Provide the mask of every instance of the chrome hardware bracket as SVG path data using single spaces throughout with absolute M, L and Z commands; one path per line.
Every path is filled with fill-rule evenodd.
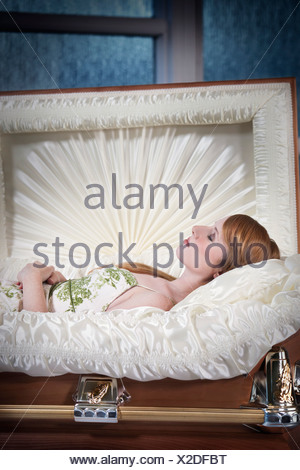
M 292 428 L 300 424 L 300 402 L 298 397 L 295 393 L 288 354 L 284 348 L 280 347 L 273 347 L 267 355 L 261 368 L 254 376 L 249 403 L 241 406 L 244 408 L 254 408 L 261 409 L 264 413 L 264 423 L 259 425 L 270 431 L 280 430 L 280 428 Z
M 84 375 L 80 376 L 76 392 L 73 396 L 73 400 L 75 401 L 74 412 L 74 420 L 79 422 L 118 423 L 118 407 L 130 399 L 130 396 L 125 389 L 122 379 L 121 380 L 123 389 L 120 395 L 118 392 L 118 386 L 117 379 L 109 377 L 95 376 L 87 376 Z

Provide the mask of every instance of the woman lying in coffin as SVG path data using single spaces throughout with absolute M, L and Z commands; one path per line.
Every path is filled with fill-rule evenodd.
M 117 267 L 96 269 L 83 278 L 68 280 L 52 266 L 38 267 L 33 264 L 27 264 L 18 274 L 18 284 L 23 290 L 23 309 L 42 312 L 49 311 L 55 312 L 92 310 L 97 311 L 110 311 L 114 309 L 127 309 L 144 306 L 156 307 L 167 311 L 183 299 L 195 289 L 207 283 L 221 274 L 234 268 L 249 264 L 262 262 L 255 267 L 264 265 L 263 260 L 280 257 L 278 246 L 269 236 L 265 228 L 249 216 L 238 214 L 219 220 L 212 226 L 194 226 L 190 237 L 184 241 L 184 246 L 177 249 L 177 255 L 181 260 L 185 267 L 183 274 L 177 279 L 160 272 L 155 277 L 151 268 L 141 265 L 134 268 L 130 265 L 126 265 L 126 269 Z M 48 292 L 45 296 L 45 284 L 48 284 Z

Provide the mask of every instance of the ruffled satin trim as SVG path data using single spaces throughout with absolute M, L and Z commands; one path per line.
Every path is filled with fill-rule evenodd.
M 84 239 L 91 248 L 101 241 L 115 241 L 116 233 L 121 229 L 126 236 L 125 247 L 135 240 L 142 242 L 132 259 L 150 264 L 149 245 L 167 240 L 175 247 L 180 229 L 188 234 L 193 223 L 191 206 L 185 206 L 185 211 L 170 210 L 167 217 L 161 217 L 162 208 L 158 206 L 158 212 L 114 211 L 87 221 L 81 216 L 88 211 L 83 205 L 82 178 L 84 174 L 88 183 L 110 180 L 113 167 L 120 179 L 120 186 L 131 182 L 133 173 L 143 187 L 151 183 L 192 183 L 198 196 L 205 182 L 211 189 L 201 208 L 201 223 L 210 223 L 229 213 L 244 212 L 255 217 L 263 224 L 278 243 L 284 256 L 289 256 L 297 252 L 296 206 L 291 91 L 288 83 L 257 84 L 210 86 L 129 91 L 7 96 L 0 97 L 0 130 L 6 134 L 15 134 L 20 146 L 10 147 L 14 158 L 4 155 L 7 135 L 1 141 L 1 154 L 17 165 L 10 170 L 19 177 L 12 197 L 1 165 L 0 170 L 0 239 L 1 277 L 14 279 L 18 271 L 32 252 L 32 245 L 38 241 L 52 242 L 58 230 L 65 235 L 64 242 L 69 246 Z M 232 377 L 249 371 L 273 344 L 284 340 L 300 328 L 299 271 L 299 256 L 291 257 L 285 262 L 268 262 L 265 268 L 246 267 L 226 274 L 197 290 L 169 312 L 146 308 L 114 312 L 104 315 L 90 311 L 82 315 L 0 311 L 1 370 L 26 372 L 31 375 L 60 375 L 68 372 L 105 374 L 147 380 L 169 377 L 185 380 L 200 378 L 216 379 Z M 245 125 L 247 142 L 242 151 L 216 137 L 222 124 Z M 49 137 L 39 146 L 33 148 L 32 137 L 46 131 Z M 85 275 L 85 269 L 65 268 L 71 278 Z M 117 262 L 109 252 L 101 262 Z M 27 159 L 23 167 L 18 167 L 25 151 Z M 169 270 L 174 276 L 179 274 L 172 265 Z M 253 140 L 248 127 L 253 126 Z M 125 156 L 132 159 L 125 166 Z M 156 164 L 157 160 L 163 162 L 163 168 Z M 201 126 L 200 136 L 194 131 Z M 144 166 L 139 165 L 141 154 Z M 63 137 L 58 145 L 58 134 Z M 199 167 L 199 156 L 204 166 Z M 49 193 L 52 186 L 56 194 Z
M 132 181 L 132 172 L 126 173 L 125 159 L 129 159 L 139 184 L 145 189 L 151 183 L 191 183 L 198 197 L 204 184 L 209 184 L 201 210 L 201 222 L 209 224 L 230 213 L 246 213 L 256 218 L 264 225 L 279 245 L 284 257 L 297 253 L 296 199 L 291 92 L 289 83 L 262 83 L 260 84 L 226 85 L 145 90 L 4 96 L 0 97 L 0 128 L 3 134 L 21 134 L 30 137 L 31 133 L 47 132 L 49 137 L 44 144 L 27 156 L 29 167 L 34 166 L 34 180 L 22 169 L 18 167 L 19 180 L 13 196 L 13 208 L 7 206 L 12 198 L 0 164 L 0 216 L 2 223 L 0 227 L 0 258 L 12 257 L 27 258 L 32 234 L 43 241 L 45 233 L 50 234 L 54 226 L 59 226 L 62 231 L 69 233 L 70 220 L 63 220 L 62 212 L 72 214 L 74 231 L 67 240 L 69 245 L 80 240 L 83 227 L 75 228 L 73 210 L 77 221 L 84 220 L 87 211 L 83 204 L 84 196 L 75 175 L 86 175 L 89 183 L 109 182 L 112 172 L 116 171 L 121 188 Z M 96 224 L 95 231 L 103 241 L 114 240 L 119 229 L 127 233 L 127 247 L 134 240 L 147 240 L 134 256 L 144 262 L 149 243 L 143 227 L 148 223 L 153 227 L 161 208 L 157 212 L 145 211 L 110 211 L 109 218 L 114 217 L 113 226 L 105 232 Z M 253 123 L 253 144 L 248 138 L 242 150 L 222 141 L 217 137 L 219 125 Z M 167 217 L 171 225 L 187 231 L 196 222 L 192 218 L 193 208 L 184 200 L 184 210 L 170 210 Z M 46 187 L 48 182 L 55 186 L 57 193 L 74 191 L 74 203 L 64 196 L 56 200 Z M 154 228 L 160 239 L 150 240 L 161 243 L 170 230 L 164 225 Z M 54 130 L 67 137 L 55 147 L 50 137 Z M 195 128 L 213 126 L 208 135 L 197 136 Z M 176 148 L 172 147 L 176 128 L 184 129 L 181 142 L 176 136 Z M 27 233 L 23 244 L 24 226 L 31 221 L 32 233 Z M 164 163 L 163 167 L 151 166 L 153 157 Z M 96 240 L 84 234 L 89 246 L 95 246 Z M 148 162 L 146 167 L 139 164 L 141 157 Z M 201 165 L 196 168 L 196 162 L 201 156 Z M 99 153 L 105 156 L 100 165 Z M 1 156 L 5 150 L 1 141 Z M 84 226 L 90 226 L 90 220 L 86 220 Z M 187 136 L 187 128 L 191 129 L 191 135 Z M 54 158 L 56 170 L 51 167 Z M 88 159 L 95 163 L 86 165 Z M 174 245 L 175 233 L 170 243 Z M 40 219 L 45 230 L 41 231 Z M 59 178 L 64 173 L 64 182 Z
M 214 124 L 228 124 L 251 121 L 256 113 L 276 95 L 289 90 L 289 85 L 284 83 L 270 83 L 265 84 L 224 85 L 205 87 L 196 87 L 124 91 L 63 93 L 59 94 L 35 95 L 18 95 L 11 97 L 0 96 L 0 111 L 5 118 L 0 119 L 1 130 L 6 133 L 23 132 L 43 132 L 69 130 L 93 130 L 97 129 L 143 127 L 167 125 Z
M 201 287 L 168 312 L 146 307 L 130 310 L 118 310 L 105 314 L 90 311 L 78 314 L 70 313 L 35 313 L 23 311 L 18 313 L 2 312 L 0 332 L 0 371 L 21 371 L 31 375 L 47 376 L 68 373 L 95 373 L 119 377 L 125 376 L 137 380 L 145 381 L 172 377 L 180 380 L 229 378 L 249 372 L 272 345 L 284 340 L 300 329 L 300 254 L 285 261 L 272 260 L 260 269 L 248 266 L 226 273 L 205 286 Z
M 277 240 L 280 231 L 280 248 L 282 255 L 286 256 L 297 252 L 297 218 L 295 164 L 294 160 L 286 156 L 294 153 L 293 121 L 292 112 L 291 95 L 281 92 L 274 96 L 255 115 L 253 119 L 254 153 L 254 159 L 256 190 L 256 215 L 261 224 L 268 228 L 270 236 Z

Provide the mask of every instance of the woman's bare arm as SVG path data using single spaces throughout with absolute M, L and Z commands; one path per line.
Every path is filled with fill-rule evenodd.
M 27 264 L 18 274 L 18 280 L 23 289 L 23 309 L 36 312 L 48 312 L 43 286 L 43 282 L 47 281 L 50 284 L 52 284 L 66 280 L 62 274 L 56 271 L 53 266 L 39 267 L 33 264 Z
M 36 275 L 32 275 L 23 280 L 23 309 L 30 311 L 39 312 L 47 312 L 47 306 L 43 286 L 40 276 Z

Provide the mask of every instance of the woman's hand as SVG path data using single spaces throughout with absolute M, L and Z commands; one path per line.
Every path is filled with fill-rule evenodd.
M 51 275 L 54 271 L 54 267 L 52 266 L 44 266 L 39 263 L 29 263 L 18 273 L 17 278 L 20 283 L 24 284 L 24 281 L 28 279 L 33 279 L 39 280 L 42 282 L 46 281 Z M 38 266 L 40 265 L 41 267 Z
M 23 289 L 23 309 L 36 312 L 47 312 L 47 306 L 43 286 L 43 282 L 47 281 L 50 284 L 54 284 L 58 282 L 66 280 L 62 274 L 56 271 L 53 266 L 47 266 L 39 265 L 39 263 L 28 263 L 17 275 L 19 287 Z
M 17 277 L 18 281 L 17 283 L 22 289 L 25 281 L 33 281 L 31 280 L 42 282 L 40 283 L 46 282 L 51 285 L 61 282 L 66 281 L 66 278 L 52 266 L 44 266 L 37 262 L 35 263 L 29 263 L 18 273 Z
M 47 283 L 51 285 L 56 284 L 60 282 L 63 282 L 67 280 L 63 275 L 63 274 L 58 271 L 54 270 L 51 275 L 46 281 Z

